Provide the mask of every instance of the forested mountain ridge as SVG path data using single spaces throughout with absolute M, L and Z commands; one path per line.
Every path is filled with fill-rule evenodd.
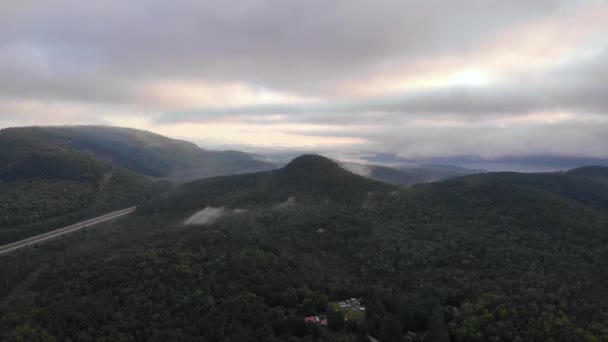
M 608 209 L 608 167 L 587 167 L 570 170 L 566 172 L 544 173 L 529 174 L 512 172 L 494 172 L 481 175 L 460 177 L 429 185 L 425 188 L 430 188 L 438 190 L 459 187 L 460 196 L 467 195 L 471 198 L 478 198 L 476 193 L 465 193 L 469 191 L 482 191 L 483 197 L 478 197 L 488 199 L 493 197 L 497 200 L 503 201 L 510 198 L 505 196 L 505 193 L 515 192 L 523 196 L 535 192 L 549 196 L 557 197 L 591 207 L 604 209 Z
M 261 162 L 244 153 L 233 151 L 205 151 L 191 143 L 173 139 L 141 130 L 104 126 L 47 126 L 34 127 L 4 128 L 0 132 L 0 244 L 8 243 L 69 224 L 108 211 L 138 204 L 167 186 L 147 178 L 182 180 L 213 175 L 265 170 L 272 168 L 271 164 Z
M 333 161 L 327 158 L 316 155 L 304 155 L 297 158 L 281 169 L 259 173 L 209 178 L 195 181 L 185 184 L 174 192 L 163 195 L 141 206 L 138 211 L 142 213 L 152 213 L 156 212 L 177 213 L 199 209 L 209 206 L 225 206 L 239 208 L 247 208 L 266 207 L 280 204 L 286 201 L 291 200 L 308 204 L 313 203 L 326 203 L 333 202 L 343 204 L 356 202 L 358 205 L 375 192 L 385 192 L 393 189 L 390 185 L 372 180 L 346 171 Z
M 372 181 L 341 170 L 334 162 L 319 156 L 302 156 L 280 170 L 244 175 L 211 178 L 189 183 L 142 206 L 135 215 L 104 229 L 87 231 L 47 245 L 40 250 L 25 251 L 0 260 L 0 296 L 9 293 L 10 306 L 0 306 L 0 336 L 3 340 L 92 341 L 98 340 L 165 341 L 365 341 L 369 335 L 382 341 L 403 341 L 405 333 L 413 341 L 602 341 L 608 339 L 608 211 L 605 205 L 607 173 L 599 167 L 548 174 L 491 173 L 402 188 Z M 212 222 L 189 226 L 183 223 L 190 215 L 211 206 L 237 209 Z M 341 311 L 336 302 L 358 297 L 365 307 L 364 312 Z M 27 287 L 16 296 L 12 287 L 37 268 L 42 258 L 50 263 L 29 278 Z M 328 317 L 329 327 L 304 323 L 305 315 Z
M 273 169 L 273 165 L 255 159 L 248 154 L 236 151 L 212 151 L 204 150 L 192 143 L 181 140 L 173 139 L 149 132 L 135 129 L 107 126 L 42 126 L 38 127 L 29 127 L 9 128 L 0 130 L 0 137 L 4 140 L 13 140 L 86 153 L 96 158 L 148 176 L 189 180 L 210 176 L 259 171 Z
M 369 164 L 363 164 L 347 162 L 340 164 L 346 169 L 356 174 L 387 183 L 407 185 L 422 183 L 436 182 L 451 178 L 467 175 L 483 173 L 483 170 L 469 169 L 457 167 L 449 165 L 424 165 L 412 167 L 391 167 Z
M 68 225 L 78 220 L 137 204 L 150 198 L 168 186 L 150 180 L 141 175 L 96 159 L 88 154 L 48 144 L 45 141 L 13 134 L 12 130 L 1 130 L 0 138 L 0 244 L 4 244 Z
M 591 166 L 587 167 L 577 168 L 567 172 L 567 174 L 576 177 L 580 178 L 584 178 L 598 182 L 604 185 L 608 185 L 608 167 L 602 166 Z

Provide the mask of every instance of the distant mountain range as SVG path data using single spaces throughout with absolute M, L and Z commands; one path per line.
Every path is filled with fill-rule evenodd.
M 0 244 L 59 227 L 82 218 L 139 203 L 167 189 L 170 185 L 157 182 L 163 180 L 184 182 L 217 176 L 258 172 L 276 169 L 277 164 L 261 160 L 264 155 L 253 155 L 237 151 L 214 151 L 202 149 L 192 143 L 136 129 L 102 126 L 9 127 L 0 131 Z M 396 166 L 391 166 L 346 162 L 330 163 L 326 165 L 323 186 L 328 189 L 336 189 L 336 194 L 344 191 L 340 184 L 350 178 L 335 169 L 341 167 L 349 171 L 346 175 L 354 174 L 387 183 L 408 185 L 441 181 L 450 178 L 482 173 L 483 169 L 474 169 L 444 164 L 424 164 L 422 159 L 415 167 L 399 164 L 408 161 L 393 155 L 376 155 L 367 159 Z M 288 164 L 283 170 L 297 170 L 301 173 L 315 163 L 306 162 L 310 157 L 298 158 Z M 286 181 L 274 190 L 275 196 L 282 196 L 298 182 Z M 312 181 L 301 188 L 311 192 L 317 192 L 309 185 L 318 183 Z M 559 163 L 557 159 L 546 158 L 545 162 Z M 285 171 L 275 171 L 287 178 L 289 173 Z M 442 162 L 457 162 L 457 159 L 446 159 Z M 253 197 L 258 188 L 254 187 L 250 191 Z M 577 163 L 592 162 L 581 158 Z M 478 160 L 473 158 L 464 158 L 470 162 Z M 307 179 L 302 175 L 293 179 Z M 518 161 L 513 158 L 500 161 Z M 210 180 L 199 184 L 218 181 Z
M 404 164 L 396 163 L 397 157 L 390 159 L 379 158 L 378 163 L 368 162 L 357 162 L 346 156 L 333 158 L 338 164 L 347 170 L 358 175 L 388 183 L 408 185 L 419 183 L 423 183 L 434 182 L 465 175 L 482 173 L 487 172 L 483 169 L 475 168 L 469 168 L 446 164 L 418 163 L 412 164 L 408 163 Z M 314 152 L 282 151 L 272 151 L 265 153 L 255 154 L 260 159 L 265 160 L 273 163 L 279 166 L 285 165 L 292 160 L 303 154 L 314 154 Z
M 485 158 L 477 156 L 466 155 L 445 157 L 421 158 L 404 158 L 392 153 L 386 153 L 382 154 L 372 154 L 360 158 L 370 163 L 394 166 L 405 166 L 435 164 L 448 165 L 452 165 L 466 168 L 481 169 L 491 171 L 543 172 L 552 171 L 565 170 L 592 165 L 604 166 L 608 166 L 608 158 L 596 158 L 572 156 L 540 155 L 512 156 L 504 156 L 493 158 Z
M 0 210 L 0 243 L 7 242 L 59 227 L 85 217 L 136 204 L 168 187 L 158 180 L 185 182 L 208 177 L 264 171 L 278 168 L 276 164 L 260 160 L 263 155 L 252 155 L 237 151 L 214 151 L 202 149 L 192 143 L 136 129 L 105 126 L 37 126 L 31 127 L 8 128 L 0 130 Z M 342 163 L 343 167 L 356 174 L 380 181 L 397 184 L 410 184 L 437 181 L 478 171 L 438 165 L 402 169 L 373 165 Z M 327 182 L 325 187 L 332 188 L 342 180 L 337 178 Z M 291 185 L 284 185 L 288 190 Z
M 408 167 L 404 166 L 398 167 L 391 167 L 369 164 L 365 164 L 349 162 L 341 162 L 340 165 L 349 171 L 362 176 L 388 183 L 409 185 L 411 184 L 435 182 L 455 177 L 486 172 L 484 170 L 470 169 L 448 165 L 423 165 L 415 167 Z

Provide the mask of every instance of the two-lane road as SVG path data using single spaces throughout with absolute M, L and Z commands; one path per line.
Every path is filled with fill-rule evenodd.
M 36 244 L 50 239 L 82 229 L 86 227 L 110 220 L 132 213 L 137 207 L 130 207 L 94 218 L 52 231 L 32 237 L 6 245 L 0 247 L 0 255 L 12 252 L 30 245 Z

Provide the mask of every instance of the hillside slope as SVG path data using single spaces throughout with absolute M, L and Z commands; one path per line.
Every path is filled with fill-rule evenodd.
M 349 162 L 345 162 L 340 164 L 346 169 L 356 174 L 387 183 L 407 185 L 422 183 L 437 182 L 451 178 L 474 174 L 483 173 L 483 170 L 478 170 L 462 168 L 446 165 L 424 165 L 416 167 L 400 167 L 396 168 L 377 165 L 353 163 Z
M 316 155 L 305 155 L 297 158 L 281 169 L 251 174 L 217 177 L 199 180 L 185 184 L 174 192 L 167 194 L 141 206 L 138 210 L 142 213 L 164 212 L 174 214 L 203 209 L 207 206 L 224 206 L 249 209 L 279 205 L 289 200 L 307 204 L 316 203 L 361 204 L 373 193 L 381 193 L 390 190 L 391 186 L 356 175 L 345 170 L 333 161 L 327 158 Z
M 105 161 L 148 176 L 170 178 L 181 180 L 189 180 L 211 176 L 267 170 L 275 167 L 271 164 L 256 160 L 248 154 L 236 151 L 210 151 L 204 150 L 189 142 L 169 138 L 149 132 L 135 129 L 106 126 L 48 126 L 44 127 L 25 127 L 4 129 L 0 131 L 0 136 L 4 139 L 26 142 L 86 153 L 98 160 Z
M 0 308 L 0 328 L 3 340 L 34 340 L 39 337 L 79 340 L 102 338 L 113 340 L 296 341 L 362 341 L 369 335 L 382 341 L 401 341 L 406 332 L 415 341 L 544 341 L 599 341 L 608 339 L 608 246 L 607 173 L 602 169 L 578 169 L 566 173 L 542 174 L 488 173 L 403 189 L 372 181 L 347 172 L 320 156 L 303 156 L 279 170 L 254 174 L 213 178 L 185 184 L 178 190 L 146 204 L 133 216 L 110 229 L 89 231 L 89 239 L 80 236 L 78 249 L 51 243 L 42 250 L 2 261 L 0 290 L 5 292 L 42 258 L 62 260 L 38 272 L 21 299 L 12 299 L 10 307 Z M 221 217 L 190 226 L 184 223 L 191 215 L 209 207 L 225 208 Z M 340 309 L 336 302 L 358 297 L 365 309 Z M 305 315 L 328 317 L 329 328 L 304 323 Z
M 167 187 L 143 176 L 98 160 L 87 154 L 59 147 L 49 144 L 43 139 L 39 140 L 31 136 L 13 135 L 11 131 L 1 130 L 0 135 L 0 209 L 0 244 L 4 244 L 67 225 L 81 219 L 140 203 Z

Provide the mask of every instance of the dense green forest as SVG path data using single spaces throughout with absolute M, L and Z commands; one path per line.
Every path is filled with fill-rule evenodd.
M 58 228 L 100 214 L 138 204 L 167 189 L 170 185 L 149 178 L 181 180 L 213 175 L 238 173 L 271 169 L 273 165 L 256 160 L 248 154 L 235 151 L 205 151 L 191 143 L 139 130 L 104 126 L 49 126 L 9 128 L 0 130 L 0 245 Z
M 346 169 L 356 174 L 387 183 L 407 185 L 422 183 L 436 182 L 456 177 L 475 174 L 484 173 L 484 170 L 463 168 L 449 165 L 436 165 L 430 164 L 426 165 L 414 166 L 389 167 L 385 166 L 345 162 L 340 164 Z
M 220 177 L 192 182 L 145 203 L 132 217 L 0 258 L 0 340 L 13 341 L 367 341 L 370 337 L 385 341 L 441 341 L 608 341 L 608 168 L 593 167 L 552 174 L 492 173 L 458 178 L 438 183 L 400 188 L 358 177 L 320 156 L 302 156 L 280 170 L 247 175 Z M 225 215 L 214 222 L 187 226 L 183 221 L 205 207 L 225 207 Z M 358 297 L 366 309 L 355 318 L 334 303 Z M 328 317 L 328 327 L 303 322 L 305 315 Z
M 24 137 L 17 137 L 7 133 L 11 130 L 1 130 L 0 135 L 0 209 L 0 245 L 64 226 L 79 220 L 140 203 L 160 192 L 168 186 L 125 169 L 96 159 L 88 154 L 58 147 Z

